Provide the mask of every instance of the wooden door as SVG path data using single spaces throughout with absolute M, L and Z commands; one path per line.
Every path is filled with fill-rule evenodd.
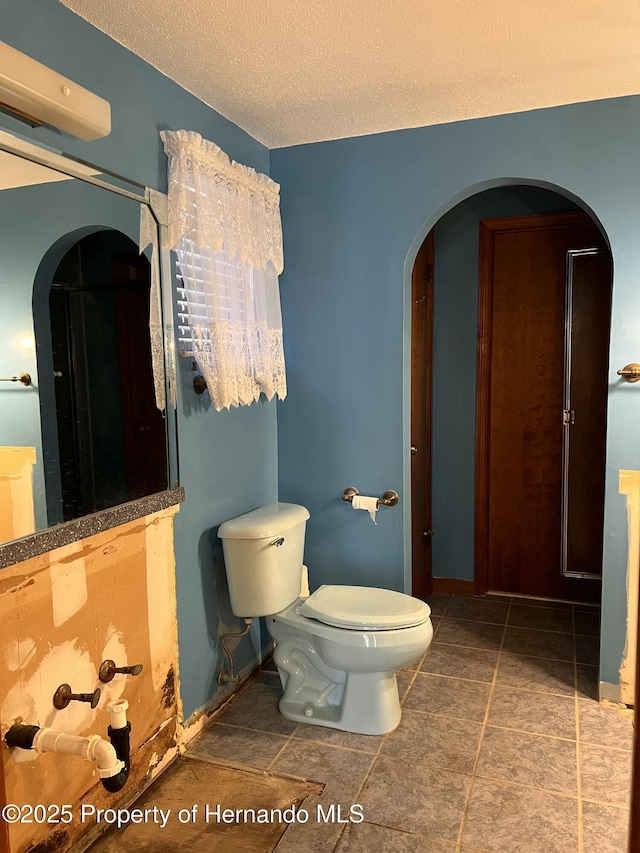
M 412 274 L 412 328 L 411 391 L 412 397 L 411 420 L 411 483 L 412 505 L 412 594 L 423 599 L 432 594 L 431 552 L 431 421 L 433 294 L 433 274 L 434 232 L 430 231 L 416 257 Z
M 558 598 L 599 600 L 600 580 L 562 576 L 561 568 L 561 530 L 563 466 L 563 412 L 565 369 L 565 300 L 567 253 L 571 250 L 604 246 L 602 235 L 587 214 L 573 213 L 481 221 L 476 490 L 476 538 L 477 592 L 490 590 Z M 602 475 L 605 428 L 602 418 L 581 411 L 579 421 L 591 424 L 589 443 L 603 451 L 583 456 L 582 465 L 599 467 Z M 600 377 L 594 397 L 600 413 L 606 394 L 606 363 L 592 364 L 592 353 L 583 335 L 582 363 L 585 377 L 590 371 Z M 601 477 L 602 493 L 594 495 L 591 502 L 583 492 L 581 511 L 588 511 L 596 521 L 601 513 L 604 482 Z M 610 305 L 611 268 L 610 259 L 606 270 L 600 272 L 590 286 L 605 291 Z M 601 323 L 608 341 L 609 317 L 600 300 Z

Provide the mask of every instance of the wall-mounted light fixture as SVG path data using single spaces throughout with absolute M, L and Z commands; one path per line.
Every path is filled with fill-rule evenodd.
M 108 135 L 111 130 L 111 118 L 110 103 L 5 43 L 0 42 L 0 109 L 5 111 L 34 126 L 46 124 L 88 141 Z

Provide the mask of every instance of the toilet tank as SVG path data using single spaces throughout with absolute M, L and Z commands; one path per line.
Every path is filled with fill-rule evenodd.
M 306 522 L 309 517 L 307 509 L 299 505 L 284 503 L 273 503 L 225 522 L 219 527 L 218 534 L 222 541 L 226 572 L 232 610 L 236 616 L 246 617 L 270 615 L 277 613 L 293 602 L 300 595 Z

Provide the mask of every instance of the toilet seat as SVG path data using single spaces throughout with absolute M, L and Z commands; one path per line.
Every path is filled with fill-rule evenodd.
M 356 586 L 323 585 L 304 601 L 297 610 L 300 615 L 312 618 L 331 626 L 345 629 L 377 631 L 414 627 L 428 621 L 431 612 L 429 606 L 424 602 L 405 594 L 386 589 Z

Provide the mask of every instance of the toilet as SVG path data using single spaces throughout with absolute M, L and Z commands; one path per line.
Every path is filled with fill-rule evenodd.
M 323 585 L 309 597 L 301 596 L 305 531 L 309 513 L 303 506 L 286 503 L 273 503 L 223 523 L 217 532 L 222 541 L 232 611 L 241 618 L 265 616 L 267 628 L 275 643 L 274 658 L 284 690 L 278 707 L 287 719 L 368 735 L 383 735 L 395 729 L 402 718 L 395 672 L 417 661 L 427 649 L 433 636 L 429 605 L 413 597 L 390 590 L 359 586 Z

